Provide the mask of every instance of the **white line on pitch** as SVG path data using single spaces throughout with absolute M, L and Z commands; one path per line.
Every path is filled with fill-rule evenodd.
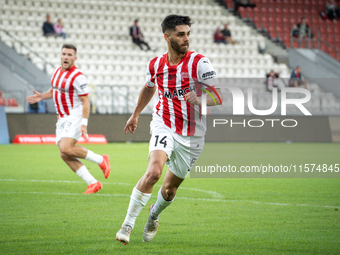
M 295 206 L 308 207 L 329 208 L 337 208 L 340 206 L 322 206 L 318 205 L 298 204 L 281 203 L 261 202 L 257 201 L 241 200 L 234 200 L 214 199 L 200 198 L 180 197 L 176 197 L 176 199 L 191 200 L 207 201 L 233 203 L 246 203 L 261 204 L 268 205 L 289 206 Z M 5 194 L 28 194 L 49 195 L 56 195 L 77 196 L 86 196 L 81 193 L 71 193 L 41 192 L 27 192 L 7 191 L 0 191 L 0 193 Z M 130 195 L 122 194 L 101 194 L 97 193 L 92 197 L 99 196 L 120 197 L 130 197 Z M 152 196 L 153 198 L 157 198 L 157 196 Z M 91 196 L 92 195 L 87 195 L 87 196 Z
M 19 179 L 0 179 L 0 181 L 22 182 L 43 182 L 62 183 L 77 183 L 84 184 L 84 182 L 82 181 L 78 181 L 58 180 L 37 180 Z M 195 188 L 190 188 L 182 187 L 179 189 L 184 190 L 188 190 L 201 192 L 206 193 L 212 195 L 213 198 L 222 199 L 223 197 L 223 195 L 217 192 L 213 191 L 209 191 Z M 126 185 L 131 186 L 129 185 L 134 185 L 136 184 L 124 183 L 118 183 L 102 182 L 102 184 L 108 185 Z M 159 183 L 158 185 L 154 185 L 157 186 L 161 186 Z
M 21 182 L 46 182 L 63 183 L 79 183 L 84 184 L 84 181 L 77 181 L 59 180 L 37 180 L 19 179 L 0 179 L 0 181 L 4 181 Z M 131 185 L 133 184 L 125 183 L 117 183 L 101 182 L 103 184 L 123 185 Z

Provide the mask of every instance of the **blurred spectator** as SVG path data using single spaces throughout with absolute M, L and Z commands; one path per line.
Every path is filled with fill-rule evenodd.
M 222 33 L 220 28 L 217 28 L 214 35 L 214 42 L 217 43 L 222 43 L 227 44 L 227 43 L 223 34 L 224 33 Z
M 233 0 L 234 4 L 233 9 L 233 11 L 236 15 L 238 12 L 238 8 L 241 7 L 249 7 L 253 8 L 256 7 L 256 4 L 254 4 L 250 3 L 250 0 Z
M 293 24 L 291 31 L 292 36 L 298 38 L 299 36 L 299 30 L 296 24 Z
M 46 15 L 46 20 L 43 24 L 43 35 L 47 37 L 50 36 L 55 36 L 56 34 L 56 32 L 55 32 L 53 23 L 51 22 L 51 18 L 49 14 Z
M 280 87 L 278 86 L 278 82 L 277 78 L 278 79 L 280 74 L 279 73 L 275 73 L 272 69 L 269 74 L 266 75 L 267 77 L 266 83 L 267 87 L 267 91 L 273 92 L 272 91 L 274 87 L 277 87 L 280 92 Z
M 308 37 L 309 31 L 309 27 L 307 23 L 307 21 L 305 17 L 303 17 L 302 16 L 301 21 L 298 25 L 297 23 L 297 27 L 299 31 L 299 37 L 302 38 Z
M 28 105 L 27 112 L 30 113 L 47 113 L 47 106 L 45 100 L 43 100 L 37 103 L 29 104 Z
M 224 24 L 224 29 L 220 32 L 222 33 L 224 37 L 226 42 L 229 44 L 237 44 L 237 41 L 236 41 L 232 39 L 230 30 L 228 28 L 228 24 L 226 24 L 228 23 Z
M 54 24 L 54 30 L 57 35 L 63 37 L 65 39 L 67 36 L 67 34 L 65 33 L 63 25 L 61 19 L 58 19 L 57 23 Z
M 325 10 L 325 14 L 326 14 L 328 19 L 332 20 L 337 18 L 339 19 L 340 17 L 339 12 L 339 8 L 334 0 L 330 0 L 326 2 Z
M 138 24 L 138 20 L 137 18 L 134 22 L 134 25 L 130 27 L 130 35 L 132 39 L 133 43 L 137 44 L 140 48 L 142 51 L 143 49 L 142 45 L 145 45 L 147 48 L 147 50 L 150 50 L 150 48 L 148 44 L 144 41 L 144 38 L 140 28 L 139 28 Z
M 293 71 L 290 78 L 289 83 L 289 87 L 297 87 L 301 85 L 302 85 L 306 88 L 304 89 L 308 89 L 307 86 L 307 84 L 305 80 L 302 76 L 301 71 L 301 67 L 299 66 L 297 66 Z

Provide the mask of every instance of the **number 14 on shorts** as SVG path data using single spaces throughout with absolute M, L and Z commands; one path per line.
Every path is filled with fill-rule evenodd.
M 155 142 L 154 146 L 157 147 L 157 145 L 163 145 L 164 147 L 165 149 L 167 145 L 166 137 L 167 139 L 167 136 L 162 136 L 164 137 L 159 138 L 159 135 L 155 135 Z

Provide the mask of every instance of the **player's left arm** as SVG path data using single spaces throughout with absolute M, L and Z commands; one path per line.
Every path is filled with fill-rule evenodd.
M 81 75 L 77 76 L 73 83 L 73 85 L 78 94 L 79 97 L 82 103 L 83 107 L 81 126 L 80 130 L 85 139 L 88 141 L 88 135 L 87 128 L 88 120 L 90 112 L 90 107 L 89 90 L 87 84 L 87 79 L 82 73 Z
M 223 102 L 223 96 L 221 92 L 220 88 L 214 88 L 214 90 L 210 91 L 210 95 L 214 96 L 213 97 L 213 99 L 211 96 L 207 96 L 207 106 L 221 105 Z
M 83 105 L 82 120 L 80 131 L 87 141 L 88 141 L 87 123 L 88 121 L 90 110 L 90 100 L 88 95 L 84 95 L 86 96 L 80 96 L 80 99 Z
M 220 89 L 218 88 L 219 82 L 217 75 L 208 58 L 204 57 L 200 59 L 197 65 L 197 76 L 198 80 L 202 85 L 201 89 L 202 93 L 206 93 L 206 100 L 207 106 L 221 105 L 223 101 L 223 96 Z M 185 95 L 185 99 L 187 102 L 192 103 L 197 105 L 201 105 L 201 97 L 197 97 L 196 93 L 191 91 Z
M 207 106 L 210 106 L 221 105 L 223 101 L 223 96 L 220 89 L 218 88 L 216 88 L 212 91 L 208 91 L 211 93 L 207 95 L 207 101 L 206 99 Z M 198 105 L 201 105 L 201 97 L 197 97 L 197 95 L 193 92 L 188 92 L 184 97 L 187 102 Z

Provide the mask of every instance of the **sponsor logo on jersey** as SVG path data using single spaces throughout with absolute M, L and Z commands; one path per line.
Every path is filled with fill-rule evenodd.
M 56 90 L 57 90 L 61 93 L 67 93 L 68 91 L 68 89 L 56 87 L 54 85 L 53 89 Z
M 184 79 L 189 79 L 190 77 L 189 73 L 187 72 L 182 72 L 181 75 L 181 80 L 183 83 Z
M 87 84 L 84 84 L 80 85 L 80 88 L 83 90 L 86 88 Z
M 181 89 L 175 90 L 171 92 L 172 91 L 165 91 L 164 93 L 164 97 L 166 98 L 170 98 L 172 99 L 176 97 L 182 97 L 191 90 L 188 88 L 183 89 L 185 90 Z
M 207 72 L 202 75 L 202 77 L 204 80 L 214 78 L 216 76 L 216 72 L 214 71 L 209 71 L 211 72 Z

